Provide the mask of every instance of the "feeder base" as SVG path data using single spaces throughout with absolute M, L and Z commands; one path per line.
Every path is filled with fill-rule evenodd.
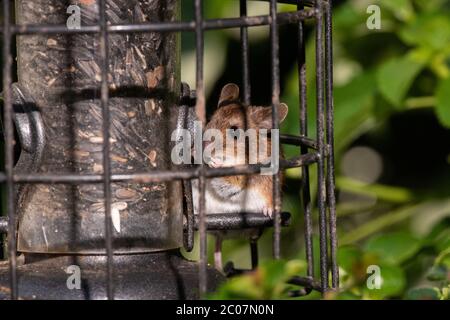
M 19 299 L 82 300 L 101 300 L 107 298 L 106 289 L 106 282 L 107 258 L 103 255 L 58 255 L 26 254 L 23 262 L 17 268 Z M 198 264 L 183 258 L 178 250 L 172 250 L 163 252 L 140 254 L 114 255 L 114 298 L 119 300 L 152 299 L 199 299 L 198 282 Z M 0 264 L 0 299 L 10 299 L 9 282 L 9 269 L 7 261 Z M 218 271 L 209 267 L 207 272 L 208 282 L 208 292 L 214 291 L 216 287 L 224 278 Z

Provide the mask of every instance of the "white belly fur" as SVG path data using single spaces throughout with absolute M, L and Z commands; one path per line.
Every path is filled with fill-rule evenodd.
M 247 212 L 263 213 L 263 208 L 269 206 L 267 199 L 264 198 L 258 190 L 250 186 L 235 196 L 230 196 L 230 193 L 241 191 L 239 187 L 224 183 L 223 179 L 219 178 L 213 178 L 206 181 L 205 200 L 206 214 L 228 213 Z M 214 231 L 210 233 L 213 234 L 217 237 L 222 239 L 229 238 L 257 238 L 261 235 L 261 230 L 255 229 L 245 229 L 241 230 L 230 230 Z M 198 179 L 192 181 L 192 189 L 194 214 L 198 214 L 199 200 Z
M 263 212 L 263 208 L 268 206 L 267 199 L 256 189 L 249 186 L 244 190 L 240 190 L 239 187 L 228 184 L 224 185 L 222 178 L 214 178 L 206 180 L 205 200 L 206 214 L 223 213 L 250 212 L 261 213 Z M 192 181 L 192 192 L 193 198 L 194 214 L 198 214 L 199 198 L 198 181 L 197 179 Z M 235 195 L 229 195 L 237 191 L 242 191 Z

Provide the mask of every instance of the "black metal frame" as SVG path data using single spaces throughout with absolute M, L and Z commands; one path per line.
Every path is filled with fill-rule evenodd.
M 284 143 L 300 146 L 300 155 L 292 159 L 280 161 L 280 168 L 302 167 L 301 193 L 304 212 L 306 257 L 308 265 L 306 277 L 295 277 L 289 282 L 305 287 L 291 294 L 299 296 L 307 294 L 314 289 L 323 292 L 338 289 L 338 270 L 336 258 L 337 242 L 334 185 L 333 130 L 333 105 L 331 0 L 270 0 L 270 15 L 247 17 L 247 0 L 240 0 L 240 18 L 203 20 L 202 0 L 195 0 L 195 21 L 116 25 L 106 25 L 106 0 L 100 0 L 100 24 L 95 26 L 82 26 L 78 31 L 62 25 L 11 25 L 10 20 L 10 0 L 3 0 L 4 23 L 1 32 L 3 36 L 3 88 L 5 144 L 5 172 L 0 174 L 0 182 L 7 184 L 8 241 L 11 299 L 18 299 L 16 250 L 16 221 L 14 197 L 14 184 L 19 183 L 62 183 L 66 184 L 103 183 L 105 199 L 105 243 L 107 254 L 107 292 L 109 300 L 114 298 L 113 275 L 113 260 L 110 183 L 119 181 L 140 182 L 199 179 L 200 199 L 199 214 L 195 222 L 192 210 L 188 210 L 187 229 L 188 240 L 187 248 L 192 247 L 194 228 L 198 229 L 200 236 L 199 286 L 201 295 L 206 292 L 207 284 L 207 229 L 227 229 L 248 226 L 264 228 L 273 224 L 273 255 L 276 260 L 280 258 L 280 241 L 281 227 L 287 219 L 281 212 L 279 176 L 275 175 L 273 179 L 274 219 L 249 215 L 245 221 L 238 215 L 206 216 L 205 211 L 205 180 L 211 177 L 258 173 L 261 165 L 247 165 L 230 168 L 208 168 L 202 165 L 195 168 L 182 168 L 176 171 L 163 170 L 130 174 L 115 174 L 111 172 L 109 152 L 109 118 L 107 74 L 108 64 L 108 34 L 118 32 L 178 32 L 193 31 L 196 36 L 196 114 L 202 122 L 206 122 L 203 70 L 204 31 L 208 30 L 240 27 L 241 32 L 243 101 L 249 105 L 251 99 L 250 91 L 248 27 L 270 25 L 273 129 L 278 129 L 278 114 L 276 110 L 279 104 L 280 87 L 279 82 L 278 25 L 286 23 L 296 23 L 298 27 L 298 53 L 300 128 L 300 136 L 281 135 L 280 140 Z M 12 60 L 11 45 L 14 36 L 38 33 L 52 34 L 83 33 L 98 33 L 100 38 L 101 76 L 101 102 L 103 113 L 103 174 L 23 174 L 14 172 L 14 135 L 11 84 Z M 314 20 L 316 27 L 316 75 L 317 139 L 308 139 L 307 122 L 305 36 L 304 21 L 308 19 Z M 313 269 L 313 234 L 309 176 L 309 165 L 317 162 L 318 174 L 318 190 L 317 201 L 319 216 L 320 254 L 320 282 L 315 280 Z M 297 5 L 297 11 L 285 13 L 277 13 L 277 2 Z M 256 241 L 251 241 L 252 266 L 257 267 Z M 0 228 L 6 229 L 4 219 Z M 331 285 L 328 278 L 331 270 Z

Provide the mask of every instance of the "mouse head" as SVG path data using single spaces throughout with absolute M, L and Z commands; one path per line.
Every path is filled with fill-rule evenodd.
M 239 97 L 239 87 L 235 84 L 231 83 L 226 85 L 222 88 L 218 103 L 218 107 L 207 124 L 205 132 L 209 129 L 215 129 L 216 132 L 220 132 L 223 147 L 219 149 L 216 143 L 213 149 L 211 145 L 214 140 L 205 143 L 205 152 L 209 146 L 211 155 L 207 160 L 207 164 L 212 167 L 231 166 L 246 164 L 260 163 L 270 158 L 271 143 L 270 136 L 270 131 L 272 127 L 272 108 L 264 106 L 247 106 L 240 102 Z M 288 112 L 288 108 L 286 104 L 282 103 L 278 107 L 278 114 L 280 124 L 286 117 Z M 259 152 L 255 160 L 255 150 L 265 149 L 266 151 L 264 155 Z M 260 130 L 262 137 L 267 137 L 267 139 L 260 139 Z M 267 131 L 268 135 L 262 135 Z

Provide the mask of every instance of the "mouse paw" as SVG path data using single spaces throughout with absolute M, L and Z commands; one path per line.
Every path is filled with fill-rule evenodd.
M 223 166 L 223 161 L 219 158 L 217 158 L 211 157 L 208 162 L 208 166 L 212 167 L 213 168 L 218 168 Z
M 263 207 L 263 214 L 266 216 L 268 216 L 272 218 L 273 212 L 273 208 L 268 206 L 266 207 L 267 206 Z

